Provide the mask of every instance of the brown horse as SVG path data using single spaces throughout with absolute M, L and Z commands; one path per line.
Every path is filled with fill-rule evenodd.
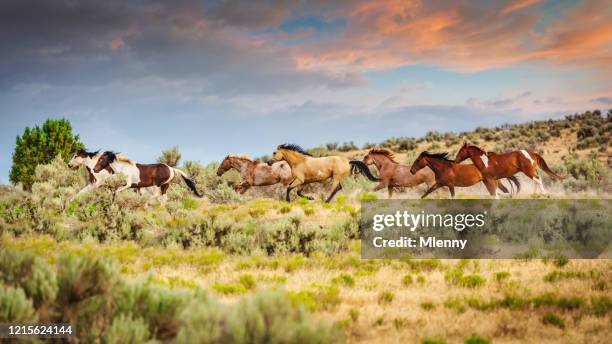
M 217 175 L 221 176 L 231 168 L 239 172 L 241 177 L 241 183 L 235 186 L 234 190 L 243 194 L 252 186 L 266 186 L 276 184 L 280 182 L 286 186 L 293 180 L 290 167 L 286 161 L 277 162 L 271 165 L 255 161 L 245 157 L 227 155 L 217 169 Z
M 472 164 L 460 164 L 448 159 L 448 153 L 430 153 L 424 150 L 417 158 L 414 162 L 411 168 L 411 173 L 415 174 L 420 170 L 427 166 L 433 170 L 436 178 L 435 184 L 429 188 L 421 198 L 425 197 L 438 188 L 445 186 L 448 188 L 452 198 L 455 196 L 455 187 L 468 187 L 482 181 L 491 195 L 497 197 L 497 189 L 498 187 L 507 193 L 508 191 L 497 179 L 491 178 L 484 178 L 476 166 Z M 509 177 L 508 180 L 519 184 L 518 180 L 514 177 Z
M 489 177 L 498 179 L 512 176 L 519 172 L 522 172 L 535 182 L 535 191 L 539 190 L 543 193 L 545 193 L 544 187 L 541 179 L 537 172 L 538 166 L 552 178 L 556 180 L 562 180 L 564 177 L 552 171 L 548 166 L 546 162 L 541 155 L 536 152 L 523 150 L 509 152 L 500 154 L 492 152 L 486 152 L 480 148 L 465 142 L 457 154 L 455 160 L 458 163 L 470 158 L 485 177 Z
M 435 184 L 435 176 L 432 170 L 427 167 L 420 170 L 415 174 L 410 172 L 410 166 L 398 163 L 394 158 L 393 154 L 389 151 L 384 149 L 371 149 L 362 160 L 366 165 L 374 164 L 379 172 L 380 183 L 374 189 L 375 192 L 386 187 L 388 191 L 388 197 L 391 198 L 395 187 L 413 187 L 425 182 L 429 188 Z
M 156 186 L 160 188 L 162 197 L 166 197 L 166 192 L 176 175 L 180 175 L 186 184 L 196 196 L 202 197 L 195 187 L 195 183 L 182 171 L 176 168 L 173 168 L 165 164 L 138 164 L 122 155 L 109 151 L 105 151 L 99 158 L 93 170 L 97 173 L 110 166 L 115 173 L 122 173 L 126 176 L 127 182 L 125 186 L 121 187 L 114 192 L 117 193 L 128 188 L 134 188 L 139 189 L 145 187 Z
M 303 150 L 300 146 L 292 144 L 283 144 L 278 146 L 276 150 L 273 154 L 273 158 L 269 163 L 273 161 L 285 161 L 290 165 L 293 179 L 288 186 L 286 194 L 286 201 L 290 200 L 289 196 L 292 189 L 298 188 L 297 193 L 300 197 L 305 197 L 311 200 L 314 198 L 302 194 L 302 187 L 309 183 L 324 182 L 329 179 L 332 179 L 332 190 L 325 202 L 329 202 L 338 191 L 342 189 L 341 181 L 352 171 L 356 169 L 367 177 L 370 181 L 380 181 L 372 175 L 368 167 L 362 161 L 350 160 L 342 156 L 315 157 Z

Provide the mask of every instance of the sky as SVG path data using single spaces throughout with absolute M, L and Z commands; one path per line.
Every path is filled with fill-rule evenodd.
M 163 149 L 178 146 L 185 160 L 207 162 L 219 160 L 229 153 L 245 153 L 255 156 L 270 154 L 278 144 L 289 142 L 311 147 L 330 142 L 378 142 L 393 136 L 420 136 L 431 130 L 460 132 L 480 127 L 559 117 L 587 110 L 612 108 L 612 9 L 606 1 L 554 1 L 532 0 L 479 1 L 351 1 L 296 0 L 262 1 L 80 1 L 76 0 L 54 1 L 7 0 L 0 3 L 0 183 L 7 182 L 16 135 L 48 118 L 68 118 L 89 150 L 117 150 L 142 163 L 154 162 Z

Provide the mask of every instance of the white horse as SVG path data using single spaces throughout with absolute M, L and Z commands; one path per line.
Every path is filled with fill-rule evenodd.
M 164 201 L 167 199 L 166 192 L 174 178 L 179 175 L 196 196 L 203 197 L 197 190 L 194 181 L 189 178 L 184 172 L 176 168 L 173 168 L 165 164 L 140 164 L 135 162 L 120 154 L 116 154 L 110 151 L 105 151 L 98 159 L 93 169 L 95 173 L 99 172 L 110 167 L 114 173 L 123 173 L 126 177 L 126 185 L 117 189 L 115 194 L 129 188 L 134 188 L 138 189 L 148 187 L 159 187 Z
M 99 158 L 103 154 L 98 151 L 94 152 L 89 152 L 82 150 L 73 155 L 67 166 L 74 169 L 78 168 L 81 164 L 85 166 L 88 173 L 88 184 L 79 191 L 75 196 L 75 198 L 82 194 L 90 191 L 102 185 L 105 179 L 109 177 L 113 172 L 111 168 L 109 167 L 98 172 L 94 172 L 94 168 Z

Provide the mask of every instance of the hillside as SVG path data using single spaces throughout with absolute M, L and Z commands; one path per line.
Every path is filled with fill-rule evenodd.
M 16 186 L 0 187 L 0 304 L 16 309 L 20 322 L 38 321 L 76 324 L 79 338 L 114 343 L 128 337 L 135 341 L 235 343 L 257 342 L 257 338 L 283 338 L 284 342 L 331 343 L 421 342 L 430 343 L 546 342 L 562 336 L 569 342 L 589 341 L 605 342 L 610 336 L 612 270 L 607 259 L 577 260 L 543 254 L 536 239 L 515 260 L 361 259 L 359 235 L 360 200 L 386 198 L 386 193 L 371 193 L 374 184 L 361 176 L 346 177 L 343 190 L 330 204 L 298 198 L 289 203 L 279 200 L 284 190 L 278 186 L 255 188 L 240 196 L 232 188 L 240 180 L 236 172 L 217 177 L 218 162 L 205 165 L 189 161 L 180 166 L 193 178 L 205 197 L 196 199 L 183 184 L 172 184 L 166 204 L 151 198 L 148 193 L 122 192 L 114 199 L 111 193 L 124 183 L 120 176 L 111 177 L 104 186 L 75 199 L 74 195 L 86 183 L 85 170 L 72 171 L 61 158 L 37 167 L 31 192 Z M 536 122 L 463 133 L 430 133 L 422 138 L 394 138 L 366 147 L 330 144 L 310 150 L 315 155 L 343 154 L 360 160 L 370 146 L 392 149 L 402 161 L 409 162 L 422 150 L 455 152 L 464 136 L 488 149 L 501 150 L 523 148 L 540 150 L 555 169 L 569 176 L 564 182 L 552 184 L 558 190 L 549 197 L 569 199 L 589 197 L 596 203 L 609 198 L 611 116 L 593 112 L 558 120 Z M 458 198 L 487 198 L 479 188 L 463 189 Z M 328 191 L 316 185 L 308 191 L 319 197 Z M 533 198 L 529 186 L 518 197 Z M 412 191 L 398 197 L 418 197 L 419 193 Z M 446 190 L 431 198 L 448 198 Z M 547 228 L 554 230 L 554 223 L 546 223 Z

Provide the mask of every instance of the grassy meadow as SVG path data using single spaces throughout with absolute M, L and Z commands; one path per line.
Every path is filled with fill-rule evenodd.
M 167 203 L 161 203 L 145 192 L 124 191 L 113 199 L 112 192 L 122 184 L 121 176 L 112 177 L 105 186 L 78 198 L 73 197 L 86 182 L 84 170 L 72 171 L 59 159 L 38 167 L 31 192 L 16 186 L 0 186 L 0 322 L 69 322 L 77 325 L 78 337 L 74 342 L 137 343 L 146 341 L 220 343 L 321 343 L 338 342 L 361 343 L 486 343 L 529 342 L 606 343 L 612 335 L 612 260 L 575 260 L 562 257 L 503 260 L 364 260 L 360 259 L 359 216 L 360 200 L 386 198 L 386 192 L 371 193 L 374 184 L 359 176 L 348 177 L 343 189 L 329 205 L 320 201 L 326 186 L 314 186 L 307 190 L 319 200 L 296 199 L 291 202 L 280 201 L 283 190 L 279 187 L 255 188 L 240 196 L 231 189 L 239 180 L 237 173 L 215 176 L 217 165 L 187 161 L 181 168 L 194 178 L 205 198 L 195 199 L 181 183 L 171 186 Z M 424 138 L 393 138 L 376 145 L 330 144 L 312 149 L 313 155 L 341 154 L 360 159 L 368 148 L 375 146 L 393 150 L 400 161 L 410 163 L 421 150 L 457 152 L 464 136 L 489 150 L 538 149 L 553 169 L 567 176 L 563 182 L 553 183 L 543 175 L 549 195 L 540 197 L 609 199 L 611 183 L 611 117 L 591 112 L 561 119 L 461 133 L 428 133 Z M 483 187 L 459 189 L 459 198 L 487 198 Z M 533 185 L 523 177 L 523 191 L 518 198 L 532 198 Z M 415 188 L 395 197 L 416 198 L 425 188 Z M 447 198 L 446 189 L 431 196 Z

